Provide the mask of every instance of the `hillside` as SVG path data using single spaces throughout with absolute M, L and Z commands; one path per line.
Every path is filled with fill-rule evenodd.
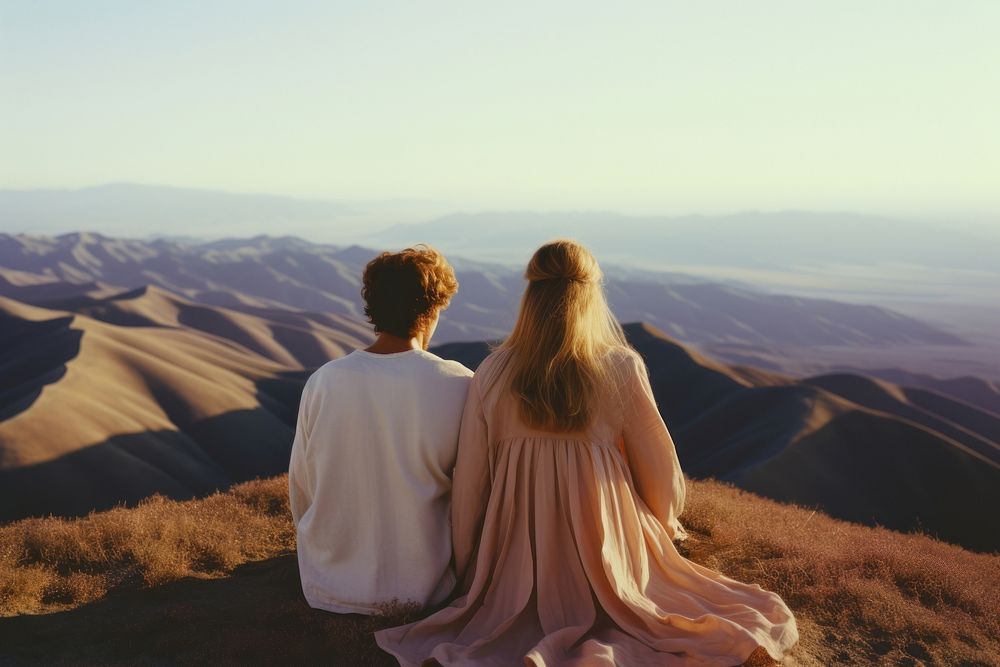
M 191 498 L 260 475 L 275 474 L 286 469 L 299 392 L 307 374 L 299 360 L 312 363 L 338 356 L 371 336 L 352 323 L 339 329 L 317 324 L 306 328 L 193 304 L 154 287 L 141 293 L 89 301 L 80 310 L 96 316 L 38 308 L 0 297 L 0 521 L 46 513 L 73 515 L 161 493 L 176 498 Z
M 145 285 L 138 288 L 101 297 L 86 295 L 45 301 L 46 308 L 71 311 L 107 323 L 130 327 L 154 327 L 185 328 L 228 340 L 282 365 L 301 368 L 315 368 L 362 345 L 366 345 L 374 338 L 370 327 L 355 319 L 342 316 L 259 306 L 249 300 L 239 303 L 241 310 L 198 303 L 154 285 Z
M 390 665 L 394 663 L 373 644 L 372 630 L 413 618 L 415 611 L 398 606 L 382 618 L 340 616 L 310 609 L 301 596 L 287 501 L 287 477 L 250 482 L 201 500 L 177 502 L 153 497 L 134 509 L 116 509 L 75 520 L 29 519 L 0 527 L 0 665 L 133 664 L 138 661 L 177 664 L 275 664 Z M 784 662 L 788 665 L 947 664 L 1000 665 L 1000 623 L 993 612 L 1000 606 L 999 556 L 971 553 L 920 535 L 908 535 L 836 521 L 816 511 L 771 502 L 716 482 L 691 481 L 688 507 L 682 517 L 692 537 L 682 548 L 690 559 L 780 593 L 796 614 L 802 640 Z

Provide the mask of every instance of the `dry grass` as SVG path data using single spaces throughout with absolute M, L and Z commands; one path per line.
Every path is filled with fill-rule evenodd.
M 739 579 L 753 582 L 779 593 L 795 612 L 800 625 L 801 642 L 793 656 L 823 664 L 964 664 L 1000 664 L 1000 556 L 970 552 L 923 535 L 905 534 L 838 521 L 814 511 L 773 502 L 716 482 L 693 482 L 692 502 L 682 518 L 693 534 L 683 549 L 687 557 Z
M 372 630 L 415 616 L 412 609 L 390 609 L 383 618 L 341 616 L 310 610 L 300 596 L 294 559 L 294 536 L 286 505 L 286 476 L 251 482 L 201 500 L 178 502 L 153 497 L 134 509 L 117 509 L 74 520 L 30 519 L 0 527 L 0 615 L 19 617 L 0 621 L 0 636 L 22 663 L 53 662 L 61 645 L 78 661 L 81 638 L 86 639 L 88 661 L 122 664 L 164 653 L 180 664 L 279 660 L 347 664 L 393 664 L 370 639 Z M 806 509 L 771 502 L 718 483 L 694 481 L 690 486 L 690 502 L 683 517 L 692 537 L 681 549 L 688 557 L 732 576 L 777 591 L 796 612 L 802 638 L 787 664 L 999 664 L 1000 646 L 1000 555 L 977 554 L 919 535 L 907 535 L 840 522 Z M 121 641 L 124 633 L 152 634 L 151 644 L 131 647 Z M 27 615 L 75 608 L 74 613 L 35 617 Z
M 56 611 L 96 600 L 117 588 L 133 586 L 154 586 L 185 577 L 213 577 L 223 575 L 242 563 L 259 560 L 295 550 L 295 538 L 288 511 L 286 477 L 247 482 L 222 493 L 191 501 L 174 501 L 155 495 L 134 508 L 117 508 L 78 519 L 32 518 L 0 526 L 0 616 Z

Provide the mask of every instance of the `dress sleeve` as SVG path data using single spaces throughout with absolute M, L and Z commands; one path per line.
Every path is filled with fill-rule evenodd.
M 301 394 L 294 438 L 291 450 L 288 479 L 290 508 L 294 524 L 297 526 L 302 517 L 312 503 L 313 487 L 311 471 L 307 462 L 307 454 L 309 437 L 312 425 L 312 415 L 309 409 L 311 382 L 307 381 Z
M 687 533 L 678 519 L 684 507 L 686 489 L 685 482 L 673 440 L 657 408 L 648 377 L 646 368 L 638 354 L 631 356 L 626 382 L 623 436 L 625 452 L 638 495 L 667 531 L 671 539 L 687 539 Z
M 488 427 L 484 412 L 479 382 L 474 376 L 468 393 L 461 424 L 452 492 L 452 532 L 456 575 L 459 581 L 463 581 L 466 570 L 471 564 L 479 540 L 491 488 L 489 469 L 489 442 Z

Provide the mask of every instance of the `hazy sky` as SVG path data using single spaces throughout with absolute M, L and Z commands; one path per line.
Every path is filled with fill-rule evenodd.
M 450 2 L 255 2 L 250 0 L 181 2 L 0 0 L 0 188 L 71 187 L 123 181 L 322 197 L 431 199 L 471 208 L 532 207 L 675 213 L 790 208 L 854 210 L 913 215 L 1000 213 L 1000 2 L 993 0 L 684 1 Z

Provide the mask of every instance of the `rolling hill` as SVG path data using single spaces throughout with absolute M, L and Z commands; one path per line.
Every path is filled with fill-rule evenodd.
M 154 327 L 188 329 L 233 342 L 282 365 L 304 368 L 316 367 L 351 350 L 372 339 L 371 328 L 356 320 L 333 314 L 312 313 L 278 308 L 244 306 L 242 311 L 195 302 L 152 284 L 102 297 L 83 295 L 63 299 L 46 301 L 46 307 L 71 311 L 102 322 L 128 327 Z
M 156 492 L 180 499 L 201 495 L 242 480 L 286 470 L 300 387 L 310 372 L 302 369 L 343 354 L 371 337 L 359 325 L 330 319 L 298 326 L 290 314 L 277 321 L 198 305 L 156 287 L 107 299 L 76 299 L 77 312 L 36 308 L 0 296 L 0 520 L 47 513 L 76 515 L 122 502 L 133 503 Z

